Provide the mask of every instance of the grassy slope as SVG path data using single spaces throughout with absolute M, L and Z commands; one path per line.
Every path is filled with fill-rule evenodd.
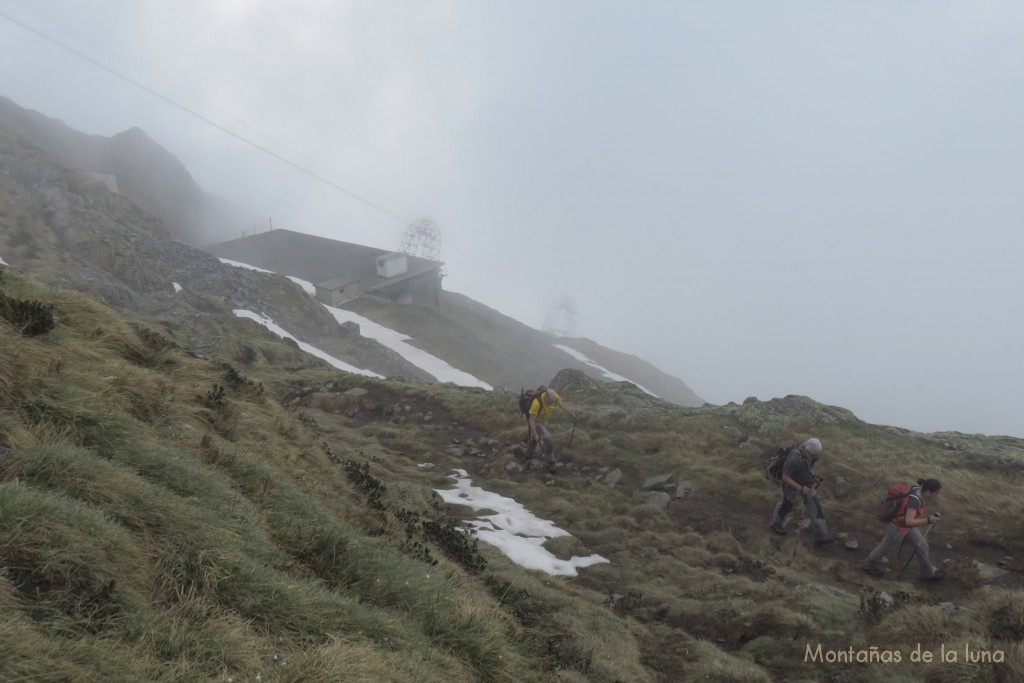
M 252 364 L 254 383 L 223 366 L 206 362 L 77 294 L 47 291 L 8 273 L 3 289 L 9 296 L 54 303 L 59 325 L 46 335 L 27 337 L 0 321 L 0 438 L 15 446 L 0 462 L 0 679 L 147 680 L 360 680 L 764 681 L 773 680 L 1020 680 L 1024 673 L 1024 597 L 1019 570 L 990 581 L 980 579 L 972 559 L 1022 558 L 1020 440 L 925 436 L 858 422 L 850 413 L 798 399 L 693 410 L 671 406 L 623 385 L 608 387 L 568 373 L 558 384 L 583 416 L 570 449 L 564 414 L 552 423 L 564 465 L 557 478 L 506 470 L 523 429 L 510 393 L 373 380 L 316 368 L 281 370 L 272 340 L 261 342 L 263 362 Z M 551 546 L 557 554 L 598 552 L 612 560 L 570 579 L 521 570 L 491 549 L 464 544 L 430 489 L 445 487 L 449 468 L 467 468 L 478 485 L 509 495 L 576 535 Z M 869 514 L 880 489 L 889 480 L 936 475 L 946 483 L 940 506 L 946 519 L 934 536 L 935 560 L 950 570 L 950 580 L 936 586 L 869 580 L 853 564 L 880 535 Z M 775 495 L 759 475 L 761 452 L 779 437 L 814 433 L 826 443 L 824 499 L 833 530 L 861 543 L 858 551 L 813 551 L 804 539 L 770 537 L 763 529 Z M 985 666 L 804 664 L 804 648 L 819 643 L 833 649 L 891 647 L 907 653 L 914 642 L 1004 650 L 1008 662 Z M 635 496 L 644 478 L 669 473 L 694 491 L 660 509 Z M 879 588 L 898 596 L 896 609 L 876 603 Z M 945 600 L 969 609 L 952 616 L 936 606 Z M 612 467 L 623 473 L 618 485 L 603 484 Z
M 265 680 L 519 680 L 544 677 L 542 661 L 525 657 L 520 629 L 477 582 L 450 560 L 433 567 L 407 550 L 418 536 L 366 504 L 365 478 L 346 476 L 344 454 L 335 455 L 300 416 L 282 409 L 260 386 L 218 366 L 194 358 L 157 335 L 140 334 L 109 311 L 76 294 L 40 290 L 8 273 L 4 289 L 9 296 L 53 303 L 59 324 L 48 334 L 26 338 L 5 322 L 1 328 L 2 437 L 15 447 L 0 462 L 1 651 L 0 677 L 75 680 L 252 680 L 261 672 Z M 416 515 L 432 513 L 421 491 L 407 498 Z M 273 655 L 286 655 L 286 666 L 275 667 Z

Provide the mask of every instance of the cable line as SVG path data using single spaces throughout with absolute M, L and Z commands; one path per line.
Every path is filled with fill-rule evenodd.
M 413 222 L 369 200 L 362 197 L 324 177 L 249 139 L 187 107 L 151 88 L 129 77 L 64 43 L 30 26 L 0 10 L 0 16 L 45 40 L 65 50 L 122 80 L 144 91 L 170 105 L 212 126 L 248 145 L 288 165 L 306 175 L 408 225 Z

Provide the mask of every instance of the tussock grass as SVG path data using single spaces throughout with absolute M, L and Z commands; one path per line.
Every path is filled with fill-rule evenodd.
M 782 680 L 1016 680 L 1021 670 L 1022 592 L 1014 572 L 984 587 L 968 567 L 974 551 L 989 564 L 1024 553 L 1019 518 L 1021 472 L 959 451 L 964 440 L 928 438 L 858 422 L 846 413 L 804 399 L 684 410 L 631 391 L 567 378 L 565 397 L 583 417 L 569 449 L 571 422 L 560 415 L 551 423 L 563 468 L 557 476 L 505 470 L 526 430 L 514 394 L 350 376 L 304 361 L 298 351 L 268 336 L 241 340 L 235 321 L 189 321 L 189 325 L 219 334 L 211 363 L 174 342 L 178 323 L 128 320 L 77 294 L 41 290 L 13 273 L 4 285 L 19 297 L 53 305 L 56 327 L 31 338 L 0 321 L 0 438 L 14 447 L 0 463 L 0 675 L 89 680 L 341 680 L 569 681 Z M 474 547 L 458 528 L 468 509 L 441 506 L 432 488 L 448 488 L 451 468 L 468 469 L 477 485 L 511 496 L 573 534 L 547 543 L 559 556 L 597 552 L 612 560 L 571 579 L 522 570 L 489 546 Z M 880 534 L 871 511 L 888 482 L 929 476 L 945 482 L 937 504 L 945 519 L 931 537 L 936 558 L 955 556 L 950 579 L 938 587 L 866 579 L 853 563 Z M 858 553 L 816 551 L 803 539 L 770 537 L 763 528 L 778 493 L 761 478 L 763 457 L 779 438 L 812 436 L 825 442 L 822 493 L 831 527 L 861 540 Z M 926 629 L 931 640 L 1003 647 L 1008 661 L 1000 666 L 841 668 L 802 664 L 806 642 L 840 648 L 915 642 Z M 695 490 L 662 508 L 639 502 L 645 478 L 671 473 L 667 490 L 684 479 Z M 906 598 L 874 615 L 862 612 L 861 591 L 906 591 Z M 945 600 L 967 609 L 953 615 L 937 604 Z M 623 476 L 614 486 L 603 481 L 613 468 Z
M 727 654 L 705 641 L 696 640 L 690 644 L 694 661 L 692 667 L 688 667 L 686 676 L 691 680 L 713 681 L 717 683 L 770 683 L 772 679 L 768 674 L 754 664 L 741 658 Z
M 517 624 L 475 582 L 460 585 L 462 569 L 442 556 L 433 564 L 406 555 L 398 524 L 387 523 L 372 536 L 362 524 L 368 517 L 364 503 L 345 478 L 315 422 L 280 408 L 259 385 L 229 367 L 198 359 L 168 340 L 143 333 L 81 296 L 37 290 L 43 300 L 54 304 L 58 325 L 50 334 L 14 339 L 14 330 L 2 330 L 0 385 L 10 390 L 0 399 L 2 437 L 15 447 L 0 460 L 0 597 L 7 609 L 0 623 L 0 641 L 5 647 L 3 678 L 52 674 L 76 680 L 206 680 L 210 679 L 327 680 L 338 672 L 352 680 L 522 680 L 542 678 L 520 649 Z M 419 493 L 402 501 L 422 505 L 430 497 Z M 382 455 L 379 438 L 364 441 Z M 62 633 L 60 646 L 49 642 L 50 633 Z M 271 661 L 274 653 L 285 657 L 284 667 Z

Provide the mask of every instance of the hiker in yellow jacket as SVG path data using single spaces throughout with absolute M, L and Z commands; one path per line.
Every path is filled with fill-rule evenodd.
M 549 388 L 537 396 L 531 403 L 528 414 L 528 419 L 530 439 L 526 454 L 527 460 L 532 459 L 539 444 L 543 445 L 544 460 L 548 471 L 554 473 L 557 469 L 554 453 L 554 446 L 552 437 L 546 426 L 546 424 L 557 406 L 571 415 L 576 420 L 577 416 L 563 401 L 561 397 L 554 390 Z

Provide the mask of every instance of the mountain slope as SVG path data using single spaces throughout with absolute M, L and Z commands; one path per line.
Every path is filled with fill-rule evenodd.
M 610 385 L 568 370 L 552 379 L 582 417 L 570 448 L 567 421 L 552 422 L 561 464 L 557 477 L 545 475 L 521 460 L 522 425 L 513 396 L 497 391 L 366 378 L 317 367 L 282 372 L 268 363 L 247 379 L 230 366 L 195 358 L 145 321 L 109 310 L 81 295 L 41 288 L 8 269 L 0 283 L 4 301 L 39 301 L 42 307 L 0 307 L 0 602 L 0 678 L 234 680 L 557 681 L 736 681 L 849 680 L 850 665 L 805 660 L 807 647 L 867 652 L 879 643 L 904 654 L 901 662 L 857 667 L 855 681 L 934 680 L 1017 681 L 1024 672 L 1024 567 L 1019 488 L 1024 481 L 1024 441 L 943 435 L 942 439 L 863 423 L 847 411 L 798 397 L 724 407 L 681 408 L 626 385 Z M 901 557 L 882 581 L 865 576 L 854 563 L 880 535 L 870 512 L 887 479 L 937 475 L 946 484 L 939 505 L 946 519 L 933 536 L 933 559 L 951 575 L 939 586 L 894 580 Z M 585 567 L 575 579 L 523 568 L 495 547 L 471 544 L 457 529 L 468 508 L 440 505 L 434 490 L 452 489 L 451 470 L 464 470 L 475 486 L 507 496 L 571 533 L 544 543 L 559 558 L 599 554 L 611 563 Z M 761 455 L 781 435 L 818 435 L 826 445 L 822 492 L 832 530 L 860 549 L 813 549 L 805 536 L 779 539 L 763 529 L 776 493 L 760 478 Z M 934 652 L 942 645 L 1000 654 L 1000 663 L 923 664 L 908 660 L 915 642 Z M 27 335 L 25 311 L 55 316 L 54 328 Z
M 38 112 L 23 109 L 8 98 L 0 96 L 0 123 L 17 132 L 27 142 L 43 151 L 62 165 L 88 172 L 117 175 L 118 190 L 147 213 L 161 217 L 169 236 L 191 244 L 207 244 L 252 228 L 253 219 L 225 200 L 203 191 L 180 161 L 139 129 L 134 128 L 109 138 L 84 134 Z
M 199 222 L 181 213 L 209 205 L 181 163 L 137 129 L 109 138 L 81 134 L 36 112 L 24 111 L 8 100 L 0 101 L 0 190 L 5 202 L 0 214 L 0 257 L 45 282 L 89 293 L 110 305 L 167 318 L 182 342 L 204 354 L 232 360 L 245 368 L 261 360 L 252 345 L 220 342 L 219 329 L 237 324 L 223 319 L 237 310 L 268 319 L 295 337 L 344 362 L 369 371 L 421 381 L 433 381 L 433 376 L 381 345 L 340 328 L 333 316 L 294 283 L 281 276 L 223 265 L 205 253 L 176 240 L 187 238 Z M 447 292 L 442 310 L 382 304 L 365 298 L 351 308 L 414 338 L 411 343 L 493 386 L 511 389 L 548 382 L 562 368 L 576 368 L 598 377 L 601 372 L 556 348 L 549 337 L 464 296 Z M 634 358 L 606 350 L 610 370 L 628 377 L 636 371 L 663 396 L 687 406 L 704 402 L 679 381 Z M 117 173 L 120 194 L 78 171 L 99 169 Z M 266 332 L 254 330 L 251 335 L 262 337 Z
M 512 391 L 548 383 L 563 368 L 577 369 L 595 378 L 602 378 L 603 373 L 555 346 L 561 344 L 583 349 L 604 360 L 605 367 L 648 388 L 665 399 L 685 406 L 699 406 L 705 402 L 681 381 L 664 373 L 638 358 L 607 349 L 589 340 L 560 339 L 527 326 L 461 294 L 444 291 L 440 310 L 427 307 L 401 306 L 366 297 L 348 302 L 345 307 L 413 338 L 412 343 L 437 356 L 456 359 L 462 369 L 496 387 Z
M 600 372 L 552 345 L 570 344 L 618 375 L 646 371 L 642 363 L 580 340 L 555 340 L 458 295 L 448 295 L 444 309 L 388 306 L 366 299 L 353 304 L 477 376 L 495 376 L 495 391 L 430 382 L 419 369 L 374 341 L 347 333 L 297 283 L 279 275 L 232 267 L 171 238 L 162 219 L 78 172 L 7 124 L 0 124 L 0 255 L 8 264 L 0 284 L 0 680 L 534 681 L 1018 681 L 1024 679 L 1024 500 L 1024 440 L 949 433 L 927 435 L 864 423 L 849 411 L 797 396 L 725 406 L 680 406 L 623 382 L 601 382 Z M 898 573 L 910 555 L 894 556 L 883 579 L 866 576 L 856 565 L 882 534 L 872 509 L 889 482 L 937 476 L 945 486 L 935 505 L 945 518 L 931 533 L 932 560 L 950 574 L 942 584 L 923 584 Z M 764 528 L 778 492 L 760 475 L 764 457 L 779 439 L 814 436 L 825 443 L 820 491 L 836 544 L 818 550 L 798 528 L 800 510 L 790 515 L 790 535 L 777 538 Z M 480 514 L 467 506 L 442 503 L 438 490 L 451 491 L 455 475 L 461 484 L 511 499 L 569 534 L 507 547 L 473 542 L 461 520 Z M 517 389 L 544 381 L 562 392 L 581 418 L 574 425 L 558 413 L 551 422 L 560 467 L 553 477 L 523 458 L 524 421 L 515 407 Z M 338 371 L 234 311 L 251 310 L 336 356 L 395 377 L 383 380 Z M 564 577 L 521 566 L 539 542 L 560 560 L 598 555 L 609 560 Z M 917 643 L 924 649 L 984 652 L 991 662 L 913 662 L 909 654 Z M 901 660 L 857 662 L 881 648 Z M 633 379 L 653 391 L 657 376 Z M 477 519 L 479 528 L 508 520 Z

